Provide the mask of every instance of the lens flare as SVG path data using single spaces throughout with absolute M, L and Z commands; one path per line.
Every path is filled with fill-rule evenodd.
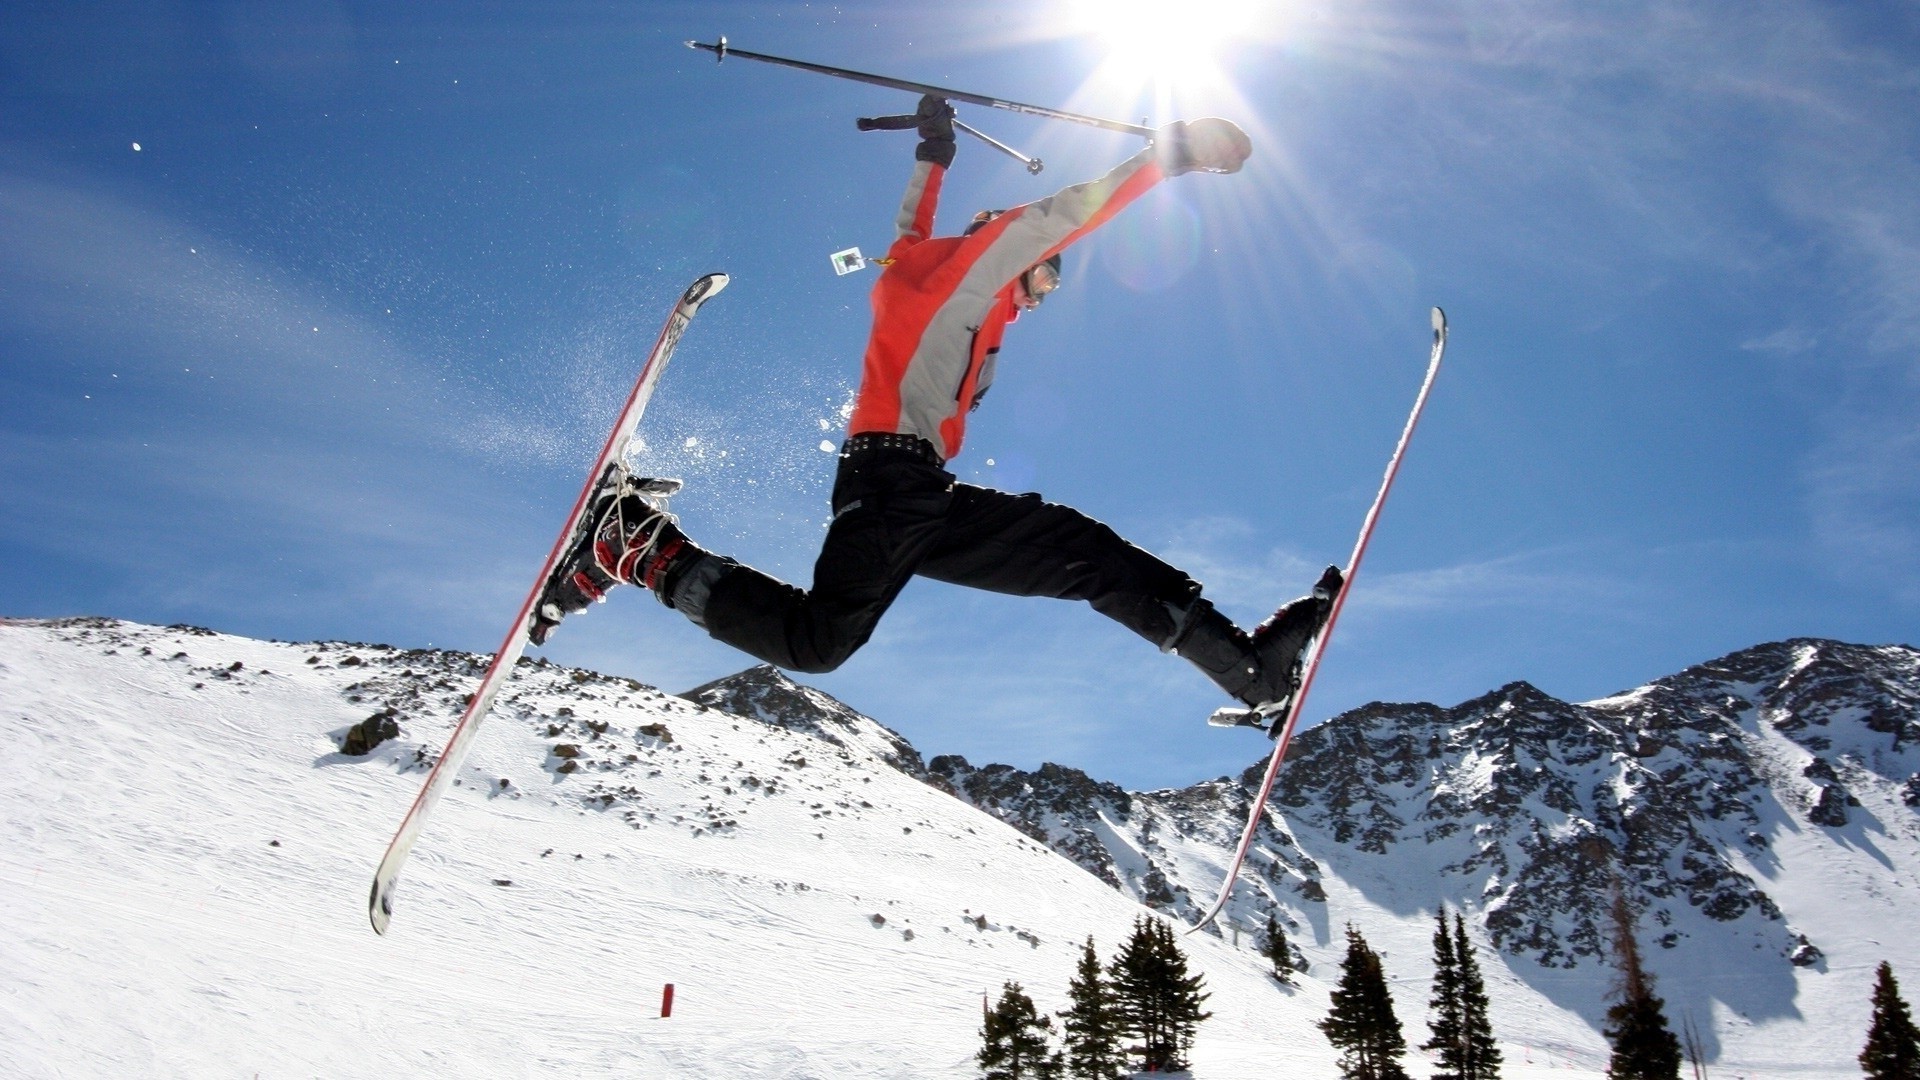
M 1109 48 L 1108 65 L 1143 79 L 1173 82 L 1213 73 L 1222 48 L 1253 33 L 1269 0 L 1074 0 L 1073 16 L 1078 32 L 1100 38 Z

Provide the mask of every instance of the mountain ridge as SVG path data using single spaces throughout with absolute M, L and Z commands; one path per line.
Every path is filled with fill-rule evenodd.
M 1920 650 L 1900 645 L 1864 646 L 1817 638 L 1797 638 L 1750 647 L 1588 703 L 1567 703 L 1520 679 L 1449 708 L 1426 703 L 1369 703 L 1299 733 L 1276 787 L 1275 804 L 1309 814 L 1338 844 L 1381 855 L 1420 822 L 1419 839 L 1430 846 L 1460 833 L 1462 815 L 1507 819 L 1533 802 L 1570 820 L 1551 846 L 1536 835 L 1512 839 L 1525 859 L 1490 843 L 1444 869 L 1461 875 L 1492 868 L 1505 881 L 1488 894 L 1488 928 L 1497 947 L 1567 968 L 1603 955 L 1607 863 L 1613 863 L 1653 900 L 1683 900 L 1716 922 L 1733 923 L 1753 911 L 1766 922 L 1783 923 L 1782 911 L 1749 874 L 1714 856 L 1715 843 L 1698 832 L 1694 818 L 1743 821 L 1746 846 L 1765 847 L 1752 794 L 1788 774 L 1738 747 L 1733 730 L 1756 736 L 1753 713 L 1811 755 L 1798 772 L 1808 783 L 1785 782 L 1770 797 L 1814 826 L 1844 827 L 1861 800 L 1850 792 L 1839 768 L 1895 784 L 1903 804 L 1920 809 L 1920 760 L 1904 753 L 1920 743 Z M 1262 766 L 1180 788 L 1134 793 L 1069 766 L 1048 762 L 1029 772 L 1006 764 L 973 765 L 957 754 L 924 760 L 905 738 L 763 664 L 685 693 L 688 700 L 843 742 L 850 736 L 883 760 L 1049 844 L 1098 878 L 1150 906 L 1191 916 L 1181 899 L 1195 889 L 1152 860 L 1124 887 L 1113 829 L 1143 804 L 1183 823 L 1184 836 L 1201 836 L 1193 815 L 1240 809 Z M 1444 756 L 1440 730 L 1472 736 L 1453 747 L 1460 759 L 1423 808 L 1404 818 L 1388 808 L 1383 788 L 1414 785 L 1419 765 Z M 1603 785 L 1545 776 L 1548 743 L 1562 750 L 1555 764 L 1587 767 L 1609 756 L 1627 783 L 1627 799 L 1593 801 Z M 1313 903 L 1325 894 L 1314 883 L 1315 860 L 1275 858 L 1263 876 Z M 1776 951 L 1795 966 L 1817 965 L 1823 954 L 1806 936 L 1783 925 Z M 1857 737 L 1830 762 L 1836 719 L 1887 737 L 1887 745 L 1863 747 Z M 1481 778 L 1465 759 L 1498 744 L 1512 757 Z M 1550 933 L 1544 908 L 1580 911 L 1573 927 Z M 1152 851 L 1151 812 L 1129 846 L 1136 853 Z M 1713 782 L 1661 757 L 1684 749 Z M 1680 850 L 1680 875 L 1658 873 L 1656 867 Z M 1654 905 L 1654 921 L 1670 928 L 1673 913 Z M 1654 943 L 1672 949 L 1680 932 L 1668 929 Z

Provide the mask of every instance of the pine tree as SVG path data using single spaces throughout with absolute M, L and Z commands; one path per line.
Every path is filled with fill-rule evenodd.
M 1089 936 L 1068 992 L 1071 1007 L 1060 1014 L 1064 1034 L 1066 1074 L 1078 1080 L 1123 1080 L 1126 1074 L 1121 1038 L 1123 1034 L 1113 991 L 1106 979 L 1093 940 Z
M 1653 979 L 1643 966 L 1637 944 L 1635 919 L 1623 892 L 1616 885 L 1612 906 L 1616 955 L 1620 968 L 1619 1000 L 1607 1010 L 1604 1034 L 1613 1048 L 1608 1067 L 1609 1080 L 1679 1080 L 1681 1061 L 1680 1043 L 1669 1027 L 1664 1014 L 1664 1001 L 1653 993 Z
M 1292 951 L 1284 932 L 1273 911 L 1269 909 L 1260 954 L 1270 961 L 1274 978 L 1283 984 L 1292 985 L 1292 976 L 1296 969 L 1292 957 Z
M 1033 1003 L 1018 982 L 1004 983 L 1001 999 L 984 1018 L 982 1032 L 983 1046 L 976 1056 L 984 1080 L 1055 1080 L 1060 1075 L 1061 1063 L 1059 1055 L 1050 1049 L 1051 1019 L 1037 1014 Z
M 1123 1031 L 1141 1040 L 1131 1051 L 1140 1056 L 1142 1070 L 1169 1072 L 1185 1069 L 1198 1024 L 1212 1015 L 1201 1007 L 1210 995 L 1202 990 L 1204 976 L 1188 975 L 1186 960 L 1166 922 L 1145 914 L 1137 919 L 1131 936 L 1107 969 Z
M 1407 1048 L 1403 1031 L 1393 1007 L 1380 956 L 1374 952 L 1356 927 L 1349 923 L 1346 929 L 1348 947 L 1338 987 L 1331 993 L 1332 1009 L 1319 1025 L 1341 1055 L 1339 1063 L 1343 1080 L 1410 1080 L 1399 1060 Z
M 1420 1048 L 1437 1054 L 1439 1070 L 1432 1074 L 1432 1080 L 1465 1080 L 1465 1022 L 1461 973 L 1455 939 L 1449 930 L 1445 910 L 1437 912 L 1433 938 L 1435 971 L 1429 1007 L 1432 1013 L 1428 1023 L 1433 1037 Z
M 1467 937 L 1464 919 L 1457 911 L 1454 918 L 1454 955 L 1457 966 L 1461 1009 L 1463 1052 L 1461 1064 L 1461 1080 L 1498 1080 L 1503 1058 L 1493 1035 L 1488 1011 L 1489 1001 L 1474 949 Z
M 1890 964 L 1884 961 L 1878 966 L 1876 983 L 1872 998 L 1872 1019 L 1866 1045 L 1857 1059 L 1869 1080 L 1920 1080 L 1920 1028 L 1916 1028 L 1907 1004 L 1902 998 Z

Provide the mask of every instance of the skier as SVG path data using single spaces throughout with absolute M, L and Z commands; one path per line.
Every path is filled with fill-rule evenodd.
M 872 295 L 874 321 L 859 389 L 831 496 L 833 518 L 816 563 L 812 587 L 806 591 L 692 543 L 665 506 L 679 482 L 632 478 L 604 493 L 593 509 L 593 527 L 561 562 L 536 609 L 531 639 L 542 644 L 560 620 L 625 582 L 640 585 L 718 639 L 775 666 L 812 674 L 834 670 L 860 648 L 911 576 L 919 576 L 1007 594 L 1082 600 L 1163 650 L 1187 658 L 1235 700 L 1256 708 L 1285 701 L 1296 688 L 1299 655 L 1325 620 L 1341 582 L 1339 568 L 1328 567 L 1312 594 L 1285 605 L 1250 635 L 1216 611 L 1194 579 L 1071 507 L 958 482 L 945 466 L 961 449 L 967 418 L 989 388 L 1005 328 L 1060 286 L 1060 253 L 1164 178 L 1194 172 L 1236 173 L 1252 151 L 1240 127 L 1215 117 L 1160 127 L 1151 145 L 1102 177 L 1011 210 L 980 212 L 962 236 L 934 237 L 931 227 L 944 176 L 955 156 L 953 109 L 931 94 L 920 101 L 916 163 L 897 222 L 898 234 Z

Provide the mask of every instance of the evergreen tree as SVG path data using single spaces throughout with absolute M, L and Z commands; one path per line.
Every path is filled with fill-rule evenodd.
M 1019 983 L 1004 983 L 1001 999 L 984 1018 L 982 1032 L 983 1046 L 976 1056 L 984 1080 L 1055 1080 L 1060 1075 L 1061 1063 L 1059 1055 L 1050 1049 L 1051 1019 L 1037 1015 L 1034 1005 Z
M 1292 985 L 1292 976 L 1296 969 L 1293 962 L 1291 948 L 1274 913 L 1271 909 L 1267 915 L 1260 955 L 1268 959 L 1272 965 L 1273 976 L 1283 984 Z
M 1346 929 L 1348 948 L 1339 985 L 1331 994 L 1332 1009 L 1319 1025 L 1341 1055 L 1339 1063 L 1343 1080 L 1410 1080 L 1399 1060 L 1407 1048 L 1402 1028 L 1394 1011 L 1381 960 L 1354 925 L 1349 923 Z
M 1664 1001 L 1653 993 L 1653 979 L 1643 966 L 1637 944 L 1635 919 L 1623 892 L 1616 885 L 1612 907 L 1616 956 L 1620 967 L 1619 1000 L 1607 1010 L 1604 1034 L 1613 1047 L 1608 1068 L 1608 1080 L 1679 1080 L 1682 1055 L 1678 1039 L 1670 1029 L 1664 1014 Z
M 1433 1037 L 1420 1048 L 1437 1054 L 1439 1070 L 1432 1074 L 1432 1080 L 1465 1080 L 1465 1022 L 1461 973 L 1455 939 L 1449 929 L 1445 911 L 1437 912 L 1433 938 L 1435 971 L 1429 1007 L 1432 1014 L 1428 1023 Z
M 1613 1047 L 1607 1074 L 1609 1080 L 1679 1080 L 1682 1055 L 1678 1041 L 1669 1028 L 1664 1013 L 1664 1001 L 1656 995 L 1625 998 L 1608 1009 L 1604 1034 Z
M 1107 969 L 1123 1031 L 1141 1040 L 1131 1051 L 1141 1056 L 1141 1069 L 1165 1072 L 1179 1071 L 1187 1067 L 1186 1056 L 1191 1047 L 1198 1024 L 1212 1015 L 1201 1008 L 1210 995 L 1202 990 L 1204 976 L 1188 975 L 1186 961 L 1168 925 L 1156 917 L 1141 915 L 1136 921 L 1133 933 Z
M 1091 936 L 1085 944 L 1075 975 L 1068 988 L 1070 1007 L 1060 1014 L 1064 1034 L 1066 1075 L 1079 1080 L 1122 1080 L 1126 1075 L 1122 1038 L 1123 1033 L 1112 988 L 1106 980 Z
M 1890 964 L 1883 961 L 1878 967 L 1876 983 L 1872 998 L 1872 1018 L 1866 1046 L 1857 1058 L 1866 1076 L 1872 1080 L 1920 1080 L 1920 1032 L 1911 1016 L 1908 1005 L 1902 998 Z
M 1499 1080 L 1502 1055 L 1493 1036 L 1488 1012 L 1489 1000 L 1474 948 L 1468 940 L 1463 916 L 1456 912 L 1454 919 L 1454 957 L 1457 965 L 1462 1024 L 1461 1080 Z

